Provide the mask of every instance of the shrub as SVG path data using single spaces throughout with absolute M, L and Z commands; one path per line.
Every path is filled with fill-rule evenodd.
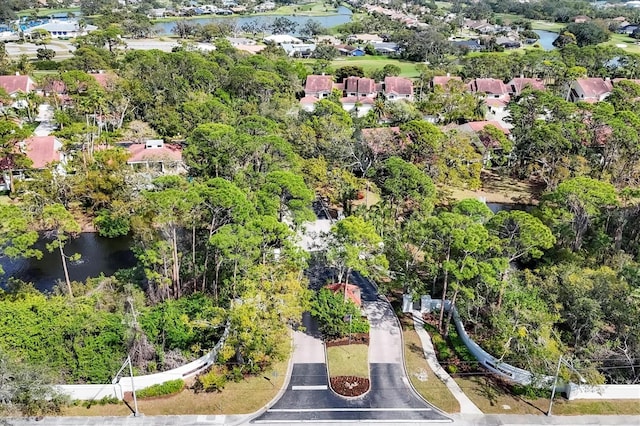
M 175 379 L 177 380 L 172 380 L 159 384 L 153 385 L 136 392 L 136 396 L 139 398 L 147 398 L 173 394 L 181 392 L 184 387 L 184 381 L 181 379 Z
M 120 400 L 118 398 L 114 397 L 110 397 L 106 396 L 101 399 L 97 400 L 87 400 L 79 402 L 78 401 L 74 401 L 73 405 L 79 405 L 79 404 L 83 407 L 88 408 L 92 406 L 93 405 L 102 405 L 102 406 L 110 404 L 119 404 Z
M 207 372 L 200 375 L 193 387 L 195 392 L 220 392 L 225 386 L 227 381 L 227 377 L 229 373 L 226 367 L 220 366 L 214 366 Z
M 458 369 L 458 367 L 457 366 L 453 364 L 449 364 L 447 367 L 447 369 L 450 374 L 454 374 L 457 373 Z

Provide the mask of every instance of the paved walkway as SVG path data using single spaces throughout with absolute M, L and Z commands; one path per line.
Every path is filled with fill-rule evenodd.
M 430 337 L 424 328 L 424 324 L 420 311 L 413 311 L 413 320 L 415 329 L 421 341 L 425 357 L 429 366 L 437 377 L 445 384 L 452 394 L 458 401 L 460 405 L 460 412 L 463 414 L 482 414 L 482 412 L 464 393 L 458 385 L 442 367 L 437 360 L 436 354 Z

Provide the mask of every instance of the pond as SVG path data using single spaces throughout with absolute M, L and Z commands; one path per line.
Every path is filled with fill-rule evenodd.
M 298 24 L 298 28 L 305 24 L 307 20 L 311 19 L 317 22 L 325 28 L 331 28 L 351 21 L 352 17 L 352 10 L 343 6 L 339 6 L 335 14 L 324 16 L 305 16 L 283 15 L 245 15 L 225 17 L 223 16 L 211 16 L 186 20 L 190 24 L 197 24 L 202 25 L 217 21 L 234 22 L 237 27 L 241 27 L 244 23 L 255 21 L 259 24 L 263 24 L 270 25 L 276 18 L 281 17 L 286 18 Z M 172 34 L 172 30 L 178 21 L 156 23 L 154 29 L 158 35 L 168 35 Z
M 520 210 L 529 212 L 533 209 L 534 205 L 520 204 L 494 203 L 487 202 L 486 204 L 489 209 L 495 214 L 501 211 L 505 211 Z
M 65 254 L 70 255 L 76 253 L 81 253 L 81 260 L 68 263 L 70 280 L 83 281 L 90 277 L 97 277 L 102 273 L 107 276 L 111 275 L 119 269 L 132 267 L 136 264 L 136 260 L 131 250 L 132 237 L 121 237 L 113 239 L 100 237 L 97 233 L 81 233 L 78 237 L 70 241 L 65 247 Z M 60 257 L 59 251 L 55 250 L 51 254 L 47 251 L 45 246 L 48 241 L 42 237 L 35 246 L 43 252 L 43 259 L 21 259 L 11 260 L 4 258 L 0 258 L 0 262 L 5 272 L 1 279 L 0 287 L 5 287 L 9 277 L 13 277 L 26 282 L 31 282 L 39 290 L 45 292 L 50 291 L 59 280 L 64 280 L 64 274 Z
M 540 39 L 539 38 L 538 42 L 543 49 L 548 51 L 557 49 L 553 45 L 553 41 L 558 37 L 558 33 L 542 30 L 534 30 L 535 33 L 539 35 Z

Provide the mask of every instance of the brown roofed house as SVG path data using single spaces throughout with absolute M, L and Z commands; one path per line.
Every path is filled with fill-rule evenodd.
M 344 80 L 344 91 L 346 97 L 368 97 L 373 98 L 377 95 L 376 84 L 374 79 L 362 77 L 357 77 L 351 76 Z
M 123 144 L 121 145 L 129 151 L 130 155 L 127 163 L 137 168 L 142 168 L 146 169 L 155 168 L 164 174 L 178 174 L 185 171 L 182 159 L 182 145 L 165 143 L 161 139 L 153 140 L 148 140 L 144 143 L 139 143 Z
M 411 80 L 406 78 L 400 77 L 391 77 L 389 76 L 384 79 L 383 87 L 384 95 L 387 100 L 394 101 L 402 99 L 413 101 L 413 84 Z
M 440 87 L 445 88 L 450 81 L 462 81 L 461 77 L 457 76 L 451 76 L 448 74 L 445 76 L 434 76 L 431 83 L 431 87 L 440 86 Z
M 360 288 L 356 285 L 350 284 L 336 283 L 325 286 L 334 293 L 345 294 L 346 291 L 346 298 L 352 301 L 356 306 L 361 307 L 361 292 Z
M 3 76 L 0 76 L 0 88 L 4 89 L 10 96 L 14 97 L 19 93 L 29 93 L 35 90 L 36 86 L 34 81 L 27 75 L 7 75 Z
M 469 90 L 474 93 L 485 95 L 486 97 L 497 98 L 495 99 L 507 98 L 509 95 L 509 91 L 507 87 L 502 80 L 490 78 L 476 78 L 469 83 Z
M 546 90 L 545 82 L 541 79 L 535 78 L 530 78 L 518 77 L 512 79 L 507 85 L 510 95 L 519 95 L 524 89 L 529 88 L 533 90 L 537 90 L 542 91 Z
M 613 89 L 613 83 L 609 79 L 595 78 L 580 78 L 572 82 L 570 87 L 569 98 L 572 102 L 577 102 L 582 101 L 592 103 L 601 101 L 610 95 Z
M 334 86 L 333 77 L 328 75 L 308 75 L 305 84 L 305 96 L 312 96 L 321 99 L 328 97 L 331 93 Z

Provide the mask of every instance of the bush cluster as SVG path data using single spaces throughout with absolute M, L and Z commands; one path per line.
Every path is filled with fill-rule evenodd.
M 136 392 L 137 398 L 148 398 L 160 396 L 176 394 L 182 391 L 184 387 L 185 383 L 182 379 L 175 379 L 177 380 L 172 380 L 159 384 L 153 385 Z

